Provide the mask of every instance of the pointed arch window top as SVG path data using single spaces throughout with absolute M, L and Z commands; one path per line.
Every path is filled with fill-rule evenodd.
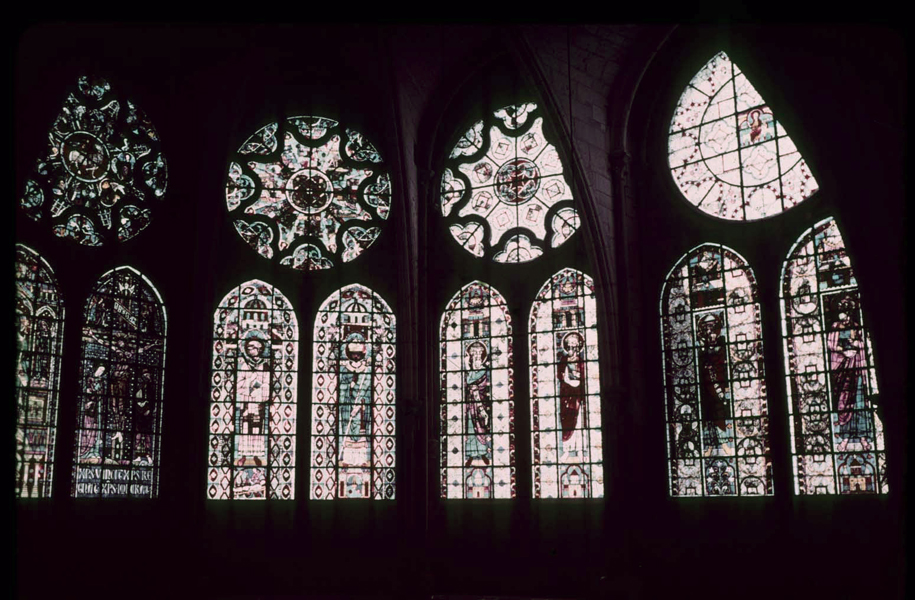
M 133 498 L 154 498 L 158 495 L 163 387 L 167 318 L 160 294 L 145 276 L 132 267 L 118 267 L 102 275 L 85 305 L 82 351 L 80 367 L 78 420 L 74 450 L 73 482 L 71 491 L 72 497 Z
M 524 103 L 497 109 L 487 122 L 478 121 L 460 138 L 448 157 L 442 178 L 440 208 L 443 216 L 448 220 L 450 232 L 462 247 L 476 257 L 491 257 L 495 262 L 516 263 L 531 261 L 542 255 L 546 246 L 555 248 L 566 242 L 580 226 L 580 218 L 557 150 L 543 133 L 543 119 L 536 103 Z
M 679 260 L 665 280 L 660 306 L 666 403 L 667 441 L 670 493 L 674 497 L 703 496 L 760 496 L 774 494 L 768 436 L 768 404 L 764 370 L 762 329 L 755 276 L 743 257 L 731 249 L 717 244 L 706 243 L 694 248 Z
M 600 390 L 597 336 L 597 302 L 593 279 L 580 271 L 566 267 L 551 277 L 542 287 L 532 305 L 529 322 L 533 497 L 538 498 L 599 498 L 604 496 Z
M 214 499 L 261 500 L 265 499 L 294 500 L 297 405 L 296 400 L 299 328 L 294 309 L 286 297 L 270 284 L 255 279 L 238 285 L 222 299 L 214 314 L 213 354 L 210 411 L 207 484 L 207 498 Z
M 263 257 L 280 261 L 281 265 L 300 270 L 320 270 L 332 268 L 338 261 L 347 262 L 354 260 L 377 239 L 391 208 L 391 178 L 379 152 L 362 134 L 325 117 L 299 116 L 268 124 L 257 131 L 241 145 L 230 161 L 226 184 L 226 204 L 237 233 Z
M 451 298 L 443 314 L 440 326 L 441 403 L 440 408 L 440 476 L 442 498 L 469 499 L 514 498 L 516 494 L 515 461 L 513 351 L 511 318 L 504 296 L 487 284 L 477 280 L 466 285 Z
M 331 294 L 320 307 L 315 321 L 313 341 L 312 431 L 311 446 L 311 499 L 365 498 L 390 501 L 395 498 L 396 438 L 396 322 L 392 310 L 380 295 L 360 284 L 350 284 Z
M 873 348 L 862 310 L 860 292 L 843 238 L 834 218 L 828 218 L 804 232 L 790 252 L 783 266 L 781 288 L 782 327 L 785 359 L 795 490 L 796 494 L 884 494 L 888 492 L 886 454 Z
M 16 377 L 17 417 L 16 440 L 16 496 L 21 497 L 49 497 L 51 493 L 56 435 L 60 370 L 63 340 L 64 305 L 59 285 L 51 267 L 38 253 L 22 244 L 16 244 L 16 311 L 17 333 Z
M 769 107 L 744 74 L 724 52 L 719 52 L 693 78 L 680 97 L 669 130 L 669 165 L 675 182 L 687 201 L 709 215 L 728 220 L 756 220 L 778 214 L 795 206 L 815 193 L 819 188 L 806 162 Z

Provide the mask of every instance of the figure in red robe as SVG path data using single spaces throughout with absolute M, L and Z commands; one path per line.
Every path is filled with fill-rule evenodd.
M 578 332 L 571 332 L 563 339 L 561 355 L 558 365 L 558 370 L 560 405 L 559 415 L 562 434 L 561 443 L 561 458 L 563 462 L 579 458 L 580 442 L 580 435 L 575 435 L 578 424 L 580 410 L 583 403 L 584 387 L 584 366 L 581 359 L 581 349 L 584 341 Z
M 700 390 L 700 405 L 703 421 L 703 443 L 706 454 L 733 454 L 728 441 L 728 421 L 731 417 L 730 392 L 727 374 L 726 348 L 722 331 L 722 321 L 720 313 L 711 313 L 700 318 L 698 322 L 698 350 Z
M 849 443 L 859 443 L 864 450 L 870 450 L 873 433 L 872 419 L 866 398 L 867 394 L 865 378 L 866 360 L 863 333 L 860 327 L 850 316 L 851 312 L 855 307 L 852 299 L 846 298 L 840 302 L 838 318 L 832 325 L 827 336 L 827 346 L 829 351 L 833 396 L 833 409 L 836 413 L 837 430 L 836 437 L 839 441 L 836 449 L 840 452 L 846 451 Z

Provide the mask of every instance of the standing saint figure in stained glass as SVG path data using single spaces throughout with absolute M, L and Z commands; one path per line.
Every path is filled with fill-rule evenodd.
M 515 496 L 513 406 L 513 390 L 511 320 L 504 298 L 486 283 L 475 281 L 466 285 L 451 298 L 443 314 L 440 327 L 440 353 L 442 402 L 440 406 L 441 432 L 440 460 L 441 492 L 443 498 L 511 498 Z
M 265 427 L 265 416 L 267 403 L 269 399 L 269 381 L 272 368 L 269 351 L 269 344 L 265 343 L 264 334 L 261 330 L 255 329 L 247 331 L 240 355 L 242 360 L 238 375 L 238 409 L 236 413 L 236 429 L 237 435 L 235 465 L 241 467 L 248 466 L 263 467 L 267 461 L 267 439 Z M 249 309 L 253 303 L 263 306 L 255 299 L 244 308 Z M 260 488 L 264 483 L 262 479 L 258 479 Z M 262 494 L 262 490 L 258 489 L 256 494 Z M 251 477 L 241 476 L 246 480 Z
M 485 345 L 478 341 L 470 344 L 467 348 L 466 354 L 468 369 L 466 373 L 467 411 L 467 429 L 471 434 L 466 437 L 465 452 L 467 458 L 465 466 L 469 467 L 475 464 L 489 465 L 491 461 L 492 447 L 491 418 L 492 408 L 489 390 L 489 381 L 488 372 L 486 368 L 487 352 Z
M 566 334 L 562 340 L 562 349 L 558 366 L 559 384 L 561 437 L 559 462 L 580 462 L 583 457 L 581 453 L 581 433 L 579 429 L 579 421 L 580 411 L 583 399 L 584 365 L 581 359 L 581 350 L 583 346 L 583 339 L 577 331 Z
M 159 433 L 162 411 L 162 386 L 165 352 L 166 316 L 160 295 L 145 277 L 130 267 L 120 267 L 102 276 L 87 303 L 80 371 L 80 395 L 74 458 L 72 493 L 74 497 L 131 497 L 154 498 L 158 492 L 158 459 L 161 440 Z
M 317 500 L 356 498 L 386 500 L 395 498 L 396 373 L 396 327 L 393 311 L 381 297 L 370 289 L 359 284 L 350 284 L 332 293 L 321 305 L 315 318 L 314 335 L 311 440 L 311 498 Z
M 532 459 L 532 493 L 534 498 L 597 498 L 603 496 L 601 410 L 597 339 L 597 302 L 593 279 L 580 271 L 568 267 L 554 274 L 541 288 L 532 305 L 529 319 Z
M 874 432 L 866 395 L 866 386 L 864 378 L 866 363 L 864 341 L 861 337 L 858 324 L 851 319 L 851 312 L 856 308 L 854 299 L 850 296 L 842 296 L 837 304 L 838 311 L 827 335 L 827 346 L 829 351 L 833 394 L 834 426 L 838 452 L 845 452 L 848 448 L 849 443 L 858 444 L 864 450 L 871 450 Z
M 17 408 L 16 431 L 16 496 L 23 498 L 50 497 L 56 433 L 60 362 L 62 347 L 64 307 L 56 277 L 47 262 L 36 252 L 21 244 L 16 245 L 16 295 L 15 306 L 17 330 L 17 342 L 15 390 Z
M 703 244 L 687 252 L 668 274 L 662 291 L 661 316 L 668 432 L 670 496 L 758 496 L 773 494 L 772 472 L 768 436 L 768 408 L 763 356 L 762 331 L 755 276 L 743 258 L 733 250 L 717 244 Z
M 91 399 L 86 402 L 81 421 L 82 430 L 80 435 L 78 449 L 80 461 L 87 464 L 96 464 L 101 462 L 98 431 L 98 404 L 96 400 Z M 88 378 L 85 391 L 90 398 L 101 396 L 104 392 L 104 381 L 105 369 L 104 365 L 99 364 Z
M 706 456 L 725 454 L 734 455 L 733 441 L 729 434 L 733 429 L 730 407 L 730 387 L 728 382 L 725 349 L 725 341 L 722 331 L 721 314 L 716 312 L 704 315 L 697 320 L 697 328 L 700 345 L 698 350 L 700 367 L 700 406 L 705 422 L 703 426 L 703 443 Z
M 340 346 L 340 386 L 339 423 L 340 447 L 339 464 L 343 467 L 370 467 L 371 441 L 371 370 L 366 365 L 371 359 L 367 352 L 366 341 L 363 333 L 351 332 Z
M 795 489 L 797 494 L 850 494 L 887 492 L 886 463 L 883 427 L 877 404 L 878 391 L 872 346 L 865 324 L 857 282 L 840 232 L 834 220 L 829 218 L 805 232 L 796 243 L 783 266 L 781 297 Z
M 214 328 L 207 481 L 207 497 L 211 499 L 293 499 L 295 482 L 297 352 L 298 324 L 291 304 L 279 291 L 263 281 L 253 280 L 241 284 L 223 297 L 214 315 Z

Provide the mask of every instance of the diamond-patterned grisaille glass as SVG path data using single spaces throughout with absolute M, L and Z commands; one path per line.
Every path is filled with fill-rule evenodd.
M 778 214 L 800 203 L 817 191 L 818 185 L 794 143 L 749 80 L 724 52 L 719 52 L 694 77 L 683 92 L 676 108 L 669 131 L 669 164 L 675 183 L 688 201 L 708 215 L 731 220 L 754 220 Z
M 758 293 L 755 276 L 743 258 L 733 250 L 717 244 L 703 244 L 685 254 L 667 276 L 663 288 L 660 308 L 666 405 L 667 439 L 671 496 L 756 496 L 773 494 L 772 470 L 768 434 L 769 426 Z
M 207 499 L 293 499 L 295 489 L 296 393 L 298 362 L 298 326 L 295 313 L 286 297 L 271 285 L 255 279 L 239 285 L 223 298 L 215 312 L 209 429 L 207 484 Z
M 568 268 L 553 275 L 542 287 L 533 303 L 530 316 L 530 368 L 533 470 L 533 498 L 601 498 L 604 492 L 601 406 L 597 335 L 597 308 L 593 280 L 582 272 Z
M 870 337 L 865 325 L 858 286 L 842 236 L 834 220 L 830 217 L 803 233 L 790 252 L 783 267 L 781 286 L 781 303 L 792 460 L 796 494 L 883 494 L 888 492 L 883 426 L 879 415 L 878 388 Z
M 16 436 L 16 496 L 22 498 L 50 498 L 54 467 L 53 462 L 56 437 L 58 400 L 63 337 L 64 305 L 57 279 L 48 263 L 35 251 L 21 244 L 16 244 L 16 315 L 17 331 L 16 380 L 17 415 Z
M 450 232 L 462 247 L 476 257 L 488 257 L 497 262 L 516 263 L 531 261 L 543 254 L 546 243 L 554 249 L 570 238 L 580 226 L 580 220 L 559 154 L 543 134 L 543 118 L 535 102 L 503 107 L 495 112 L 490 120 L 476 122 L 459 140 L 446 161 L 441 183 L 441 212 L 448 219 Z
M 46 154 L 39 159 L 20 199 L 20 206 L 30 218 L 50 224 L 55 235 L 92 246 L 131 239 L 151 223 L 154 207 L 164 195 L 167 187 L 167 168 L 157 132 L 144 112 L 129 100 L 118 98 L 107 80 L 82 76 L 78 79 L 78 88 L 68 95 L 59 115 L 50 129 Z
M 80 368 L 77 424 L 71 494 L 75 497 L 130 498 L 154 498 L 158 495 L 164 367 L 166 346 L 166 311 L 160 295 L 147 278 L 131 267 L 119 267 L 101 276 L 86 304 Z
M 449 302 L 441 320 L 440 342 L 441 414 L 441 494 L 443 498 L 513 498 L 516 494 L 511 320 L 505 300 L 495 289 L 479 281 L 474 281 L 461 289 Z
M 311 465 L 311 499 L 359 498 L 395 499 L 396 393 L 396 327 L 393 312 L 381 297 L 365 286 L 353 284 L 340 289 L 327 298 L 318 311 L 314 328 L 313 361 Z
M 332 268 L 336 263 L 352 261 L 376 240 L 391 209 L 391 178 L 379 152 L 362 134 L 326 117 L 299 116 L 266 125 L 253 134 L 233 155 L 229 165 L 226 186 L 227 208 L 239 235 L 261 255 L 288 267 L 301 270 L 319 270 Z

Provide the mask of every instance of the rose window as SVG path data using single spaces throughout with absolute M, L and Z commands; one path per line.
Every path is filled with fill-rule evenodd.
M 56 235 L 90 246 L 101 246 L 107 242 L 128 240 L 147 227 L 151 221 L 154 202 L 166 194 L 167 170 L 157 133 L 146 115 L 130 101 L 117 98 L 107 81 L 83 76 L 78 81 L 78 90 L 68 96 L 60 113 L 50 129 L 47 154 L 40 158 L 19 203 L 26 215 L 37 221 L 49 221 Z
M 226 202 L 236 230 L 247 243 L 264 257 L 279 260 L 280 264 L 299 270 L 328 269 L 339 263 L 352 261 L 377 239 L 390 212 L 391 200 L 391 179 L 378 150 L 361 134 L 328 118 L 303 116 L 267 125 L 250 137 L 233 156 L 230 162 L 226 187 Z
M 542 254 L 546 246 L 556 248 L 572 236 L 581 223 L 557 150 L 543 134 L 543 118 L 534 102 L 502 108 L 494 113 L 491 123 L 477 122 L 461 137 L 446 161 L 441 190 L 441 211 L 448 221 L 451 234 L 465 250 L 478 257 L 489 257 L 498 262 L 517 263 L 533 260 Z

